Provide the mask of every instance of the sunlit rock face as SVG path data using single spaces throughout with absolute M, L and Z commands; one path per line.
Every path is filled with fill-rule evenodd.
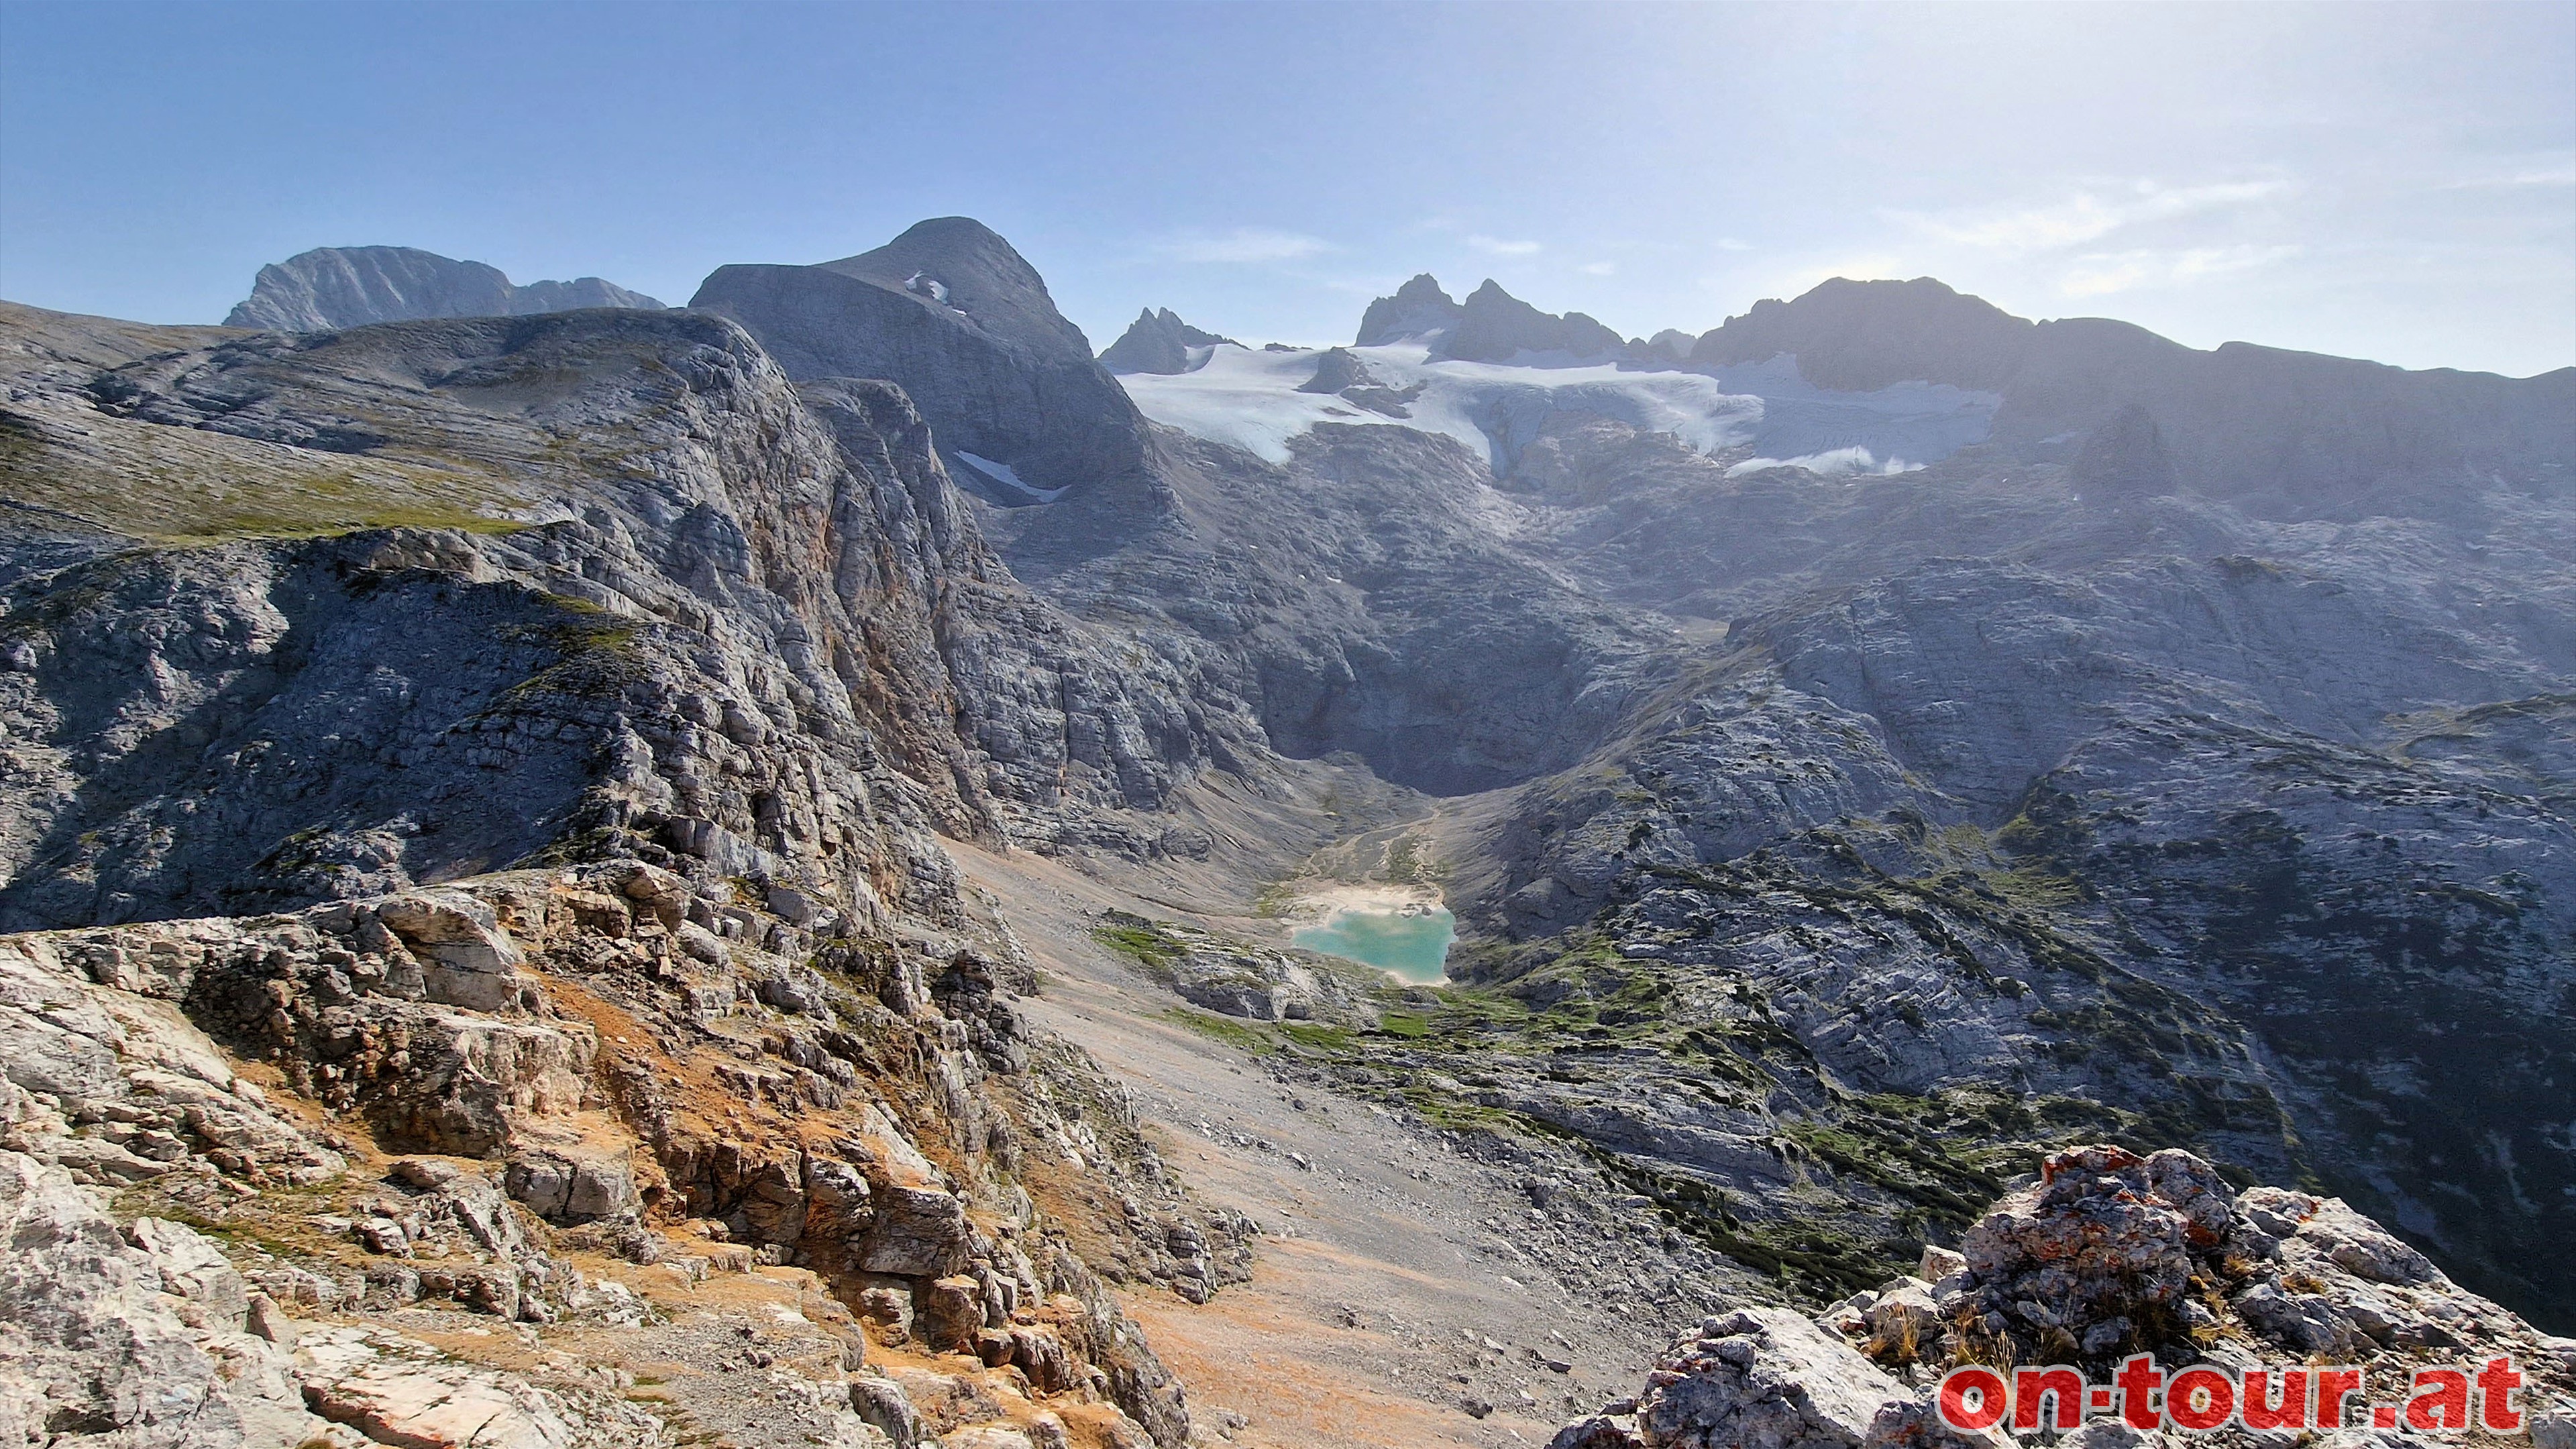
M 300 332 L 327 331 L 382 322 L 427 318 L 524 315 L 598 307 L 660 310 L 662 302 L 596 277 L 514 284 L 498 269 L 480 262 L 459 261 L 410 247 L 318 248 L 260 269 L 251 295 L 231 310 L 226 326 Z

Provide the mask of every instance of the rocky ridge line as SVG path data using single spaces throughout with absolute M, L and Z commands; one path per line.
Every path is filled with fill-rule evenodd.
M 328 331 L 383 322 L 446 317 L 515 316 L 598 307 L 661 310 L 663 303 L 596 277 L 514 284 L 497 268 L 406 247 L 321 247 L 259 269 L 251 295 L 231 310 L 224 326 L 299 332 Z

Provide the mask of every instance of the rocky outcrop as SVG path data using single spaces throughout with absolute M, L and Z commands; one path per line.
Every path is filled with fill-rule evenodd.
M 1318 359 L 1314 375 L 1296 390 L 1302 392 L 1320 394 L 1337 394 L 1354 387 L 1372 387 L 1382 385 L 1379 378 L 1354 354 L 1346 348 L 1335 347 L 1327 350 Z
M 2142 406 L 2130 404 L 2092 432 L 2069 468 L 2069 482 L 2080 494 L 2103 502 L 2173 493 L 2177 486 L 2173 466 L 2155 421 Z
M 2171 1149 L 2142 1158 L 2114 1146 L 2090 1146 L 2049 1156 L 2038 1183 L 1998 1202 L 1953 1251 L 1927 1249 L 1923 1273 L 1832 1304 L 1814 1322 L 1791 1310 L 1754 1308 L 1711 1319 L 1656 1367 L 1641 1397 L 1565 1426 L 1554 1449 L 1766 1443 L 1859 1445 L 2003 1443 L 1999 1436 L 1948 1429 L 1934 1413 L 1929 1394 L 1954 1365 L 2074 1365 L 2099 1384 L 2132 1354 L 2148 1354 L 2167 1371 L 2209 1364 L 2233 1380 L 2241 1371 L 2316 1363 L 2356 1365 L 2370 1402 L 2388 1403 L 2414 1383 L 2413 1370 L 2511 1357 L 2524 1376 L 2517 1408 L 2555 1424 L 2576 1384 L 2576 1343 L 2550 1336 L 2451 1282 L 2421 1255 L 2338 1201 L 2266 1186 L 2234 1191 L 2207 1162 Z M 2162 1443 L 2166 1434 L 2118 1428 L 2104 1405 L 2088 1405 L 2102 1432 Z M 2267 1442 L 2238 1420 L 2217 1431 L 2220 1442 Z M 2367 1430 L 2368 1403 L 2348 1410 L 2347 1431 Z
M 1582 313 L 1547 314 L 1505 292 L 1494 280 L 1488 279 L 1463 302 L 1456 325 L 1432 348 L 1435 357 L 1468 361 L 1509 362 L 1532 355 L 1570 360 L 1600 360 L 1623 352 L 1625 343 L 1616 332 Z
M 479 262 L 458 261 L 410 247 L 317 248 L 260 269 L 250 296 L 231 310 L 224 326 L 298 332 L 329 331 L 383 322 L 430 318 L 525 315 L 599 307 L 661 310 L 663 303 L 596 277 L 513 285 L 500 270 Z
M 548 1327 L 635 1326 L 637 1355 L 667 1354 L 633 1288 L 574 1271 L 562 1251 L 593 1251 L 692 1280 L 762 1264 L 799 1268 L 850 1329 L 817 1393 L 866 1419 L 840 1378 L 875 1342 L 980 1355 L 1030 1413 L 1050 1398 L 1126 1425 L 1132 1441 L 1179 1445 L 1189 1433 L 1181 1394 L 1052 1213 L 1065 1172 L 1124 1203 L 1103 1269 L 1199 1300 L 1246 1271 L 1243 1223 L 1192 1209 L 1143 1139 L 1121 1097 L 1075 1049 L 1031 1037 L 1007 995 L 1015 971 L 963 943 L 804 908 L 741 907 L 650 866 L 634 863 L 496 877 L 278 917 L 149 924 L 0 941 L 41 1021 L 13 1027 L 8 1147 L 27 1210 L 97 1220 L 81 1180 L 119 1189 L 146 1183 L 157 1201 L 269 1247 L 241 1270 L 204 1240 L 147 1216 L 128 1231 L 168 1281 L 236 1336 L 259 1301 L 274 1344 L 294 1348 L 285 1313 L 307 1322 L 292 1374 L 314 1413 L 388 1443 L 461 1418 L 510 1427 L 501 1444 L 653 1443 L 662 1422 L 586 1398 L 597 1386 L 432 1362 L 380 1333 L 391 1315 L 438 1310 Z M 78 1081 L 37 1031 L 95 1021 L 158 1024 L 150 1039 L 131 1029 Z M 197 1357 L 139 1339 L 172 1393 L 211 1403 Z M 151 1394 L 92 1373 L 116 1422 L 154 1423 Z M 441 983 L 461 955 L 506 965 L 507 995 Z M 104 1280 L 64 1310 L 141 1318 Z M 982 1411 L 944 1410 L 948 1428 L 1006 1414 L 980 1385 Z M 172 1079 L 187 1052 L 239 1068 Z M 0 1270 L 33 1272 L 28 1229 Z
M 1220 345 L 1241 346 L 1232 339 L 1192 327 L 1167 308 L 1160 311 L 1146 309 L 1111 346 L 1102 351 L 1099 361 L 1112 373 L 1180 374 L 1204 366 L 1211 350 Z
M 1549 1449 L 1727 1449 L 1743 1445 L 1778 1445 L 1785 1449 L 1894 1449 L 1899 1446 L 1951 1449 L 2004 1449 L 2002 1435 L 1951 1432 L 1904 1387 L 1793 1309 L 1749 1308 L 1710 1317 L 1656 1367 L 1642 1396 L 1564 1426 Z
M 247 1329 L 251 1300 L 241 1276 L 212 1244 L 183 1225 L 146 1217 L 125 1231 L 64 1173 L 16 1151 L 0 1151 L 0 1222 L 7 1246 L 0 1264 L 0 1438 L 12 1443 L 222 1449 L 348 1442 L 305 1409 L 283 1352 Z
M 1419 383 L 1406 388 L 1389 388 L 1351 351 L 1338 347 L 1327 350 L 1319 357 L 1314 375 L 1296 390 L 1304 393 L 1334 395 L 1383 416 L 1402 418 L 1411 416 L 1408 406 L 1424 389 Z

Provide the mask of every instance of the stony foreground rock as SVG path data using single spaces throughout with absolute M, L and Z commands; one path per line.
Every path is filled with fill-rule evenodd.
M 2203 1362 L 2229 1370 L 2325 1363 L 2360 1365 L 2381 1402 L 2419 1366 L 2450 1367 L 2508 1354 L 2523 1367 L 2533 1442 L 2552 1442 L 2576 1421 L 2576 1341 L 2551 1336 L 2452 1282 L 2419 1253 L 2339 1201 L 2266 1186 L 2233 1192 L 2208 1162 L 2174 1149 L 2141 1156 L 2100 1144 L 2050 1155 L 2038 1183 L 1998 1202 L 1963 1239 L 1960 1250 L 1926 1249 L 1922 1272 L 1833 1305 L 1813 1319 L 1791 1308 L 1749 1308 L 1708 1319 L 1658 1364 L 1638 1398 L 1565 1425 L 1550 1449 L 1824 1449 L 1828 1446 L 2001 1445 L 1999 1434 L 1963 1434 L 1941 1423 L 1930 1400 L 1942 1374 L 1957 1365 L 2077 1364 L 2098 1384 L 2130 1353 L 2149 1352 L 2167 1371 Z M 2169 1437 L 2098 1419 L 2081 1431 L 2083 1444 L 2103 1448 Z M 2272 1442 L 2238 1425 L 2212 1436 L 2171 1434 L 2175 1442 Z M 2323 1433 L 2328 1442 L 2363 1444 L 2376 1432 L 2361 1425 Z

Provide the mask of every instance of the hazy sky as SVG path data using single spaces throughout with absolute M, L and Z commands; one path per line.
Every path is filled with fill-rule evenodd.
M 2027 316 L 2121 316 L 2203 348 L 2234 338 L 2398 362 L 2528 374 L 2576 363 L 2576 5 L 2097 6 L 1032 4 L 1028 5 L 52 5 L 0 0 L 0 298 L 158 321 L 217 320 L 264 263 L 319 244 L 397 243 L 493 262 L 519 281 L 593 273 L 680 303 L 722 262 L 814 262 L 868 249 L 923 216 L 973 214 L 1011 238 L 1099 346 L 1148 304 L 1247 340 L 1346 341 L 1367 298 L 1427 269 L 1460 294 L 1487 275 L 1549 310 L 1583 309 L 1628 334 L 1707 326 L 1827 276 L 1935 276 Z

